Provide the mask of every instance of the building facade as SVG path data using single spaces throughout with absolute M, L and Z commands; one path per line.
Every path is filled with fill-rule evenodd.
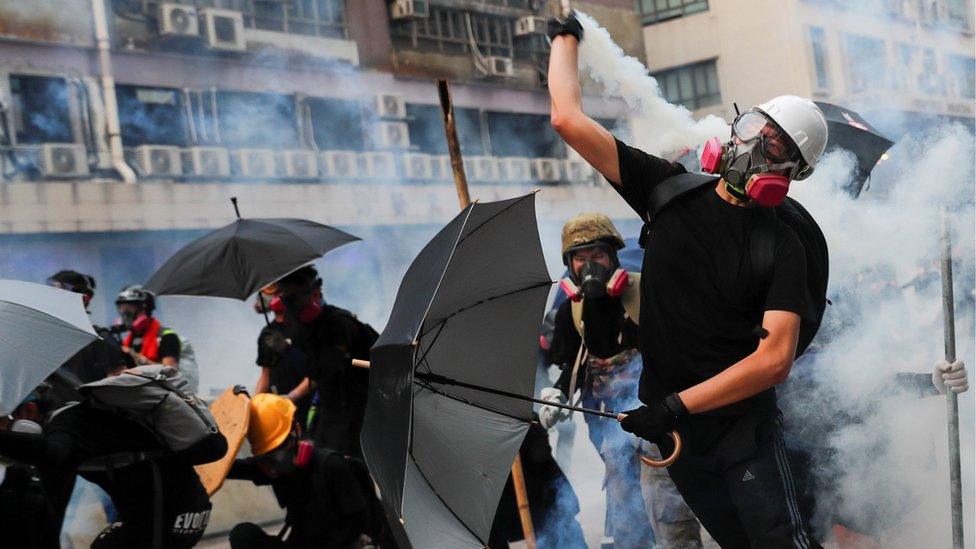
M 973 129 L 975 67 L 972 0 L 697 0 L 638 0 L 636 5 L 642 16 L 649 69 L 660 82 L 667 99 L 685 105 L 697 115 L 712 113 L 731 119 L 734 114 L 733 102 L 744 108 L 783 93 L 791 93 L 855 109 L 895 138 L 901 132 L 936 119 L 955 119 Z

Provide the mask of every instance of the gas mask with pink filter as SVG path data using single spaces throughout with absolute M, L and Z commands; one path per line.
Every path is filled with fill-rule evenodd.
M 773 122 L 760 112 L 752 109 L 738 116 L 732 125 L 732 139 L 723 144 L 717 136 L 706 141 L 701 153 L 700 161 L 703 172 L 721 175 L 730 194 L 740 200 L 752 200 L 764 207 L 774 207 L 780 205 L 786 197 L 790 182 L 800 170 L 799 153 L 787 135 Z

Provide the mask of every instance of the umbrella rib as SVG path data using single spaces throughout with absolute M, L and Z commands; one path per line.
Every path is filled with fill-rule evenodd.
M 495 413 L 520 422 L 529 423 L 533 422 L 493 408 L 486 405 L 477 403 L 449 393 L 437 389 L 429 381 L 419 380 L 415 379 L 414 383 L 429 390 L 434 393 L 472 406 L 481 409 Z
M 467 236 L 459 240 L 458 245 L 471 236 L 489 222 L 508 210 L 530 197 L 534 197 L 534 193 L 530 193 L 513 201 L 512 203 L 494 214 L 469 232 Z
M 446 326 L 446 319 L 438 323 L 439 328 L 433 339 L 424 351 L 424 354 L 417 360 L 416 365 L 419 366 L 421 362 L 426 364 L 426 368 L 429 373 L 433 373 L 426 359 L 427 355 L 433 347 L 434 345 Z M 429 333 L 430 331 L 426 332 Z
M 439 321 L 438 325 L 445 323 L 450 319 L 472 308 L 494 300 L 510 296 L 515 294 L 545 286 L 550 286 L 553 281 L 547 280 L 544 282 L 540 282 L 533 285 L 511 291 L 484 299 L 471 304 L 456 310 Z M 437 324 L 423 333 L 419 334 L 418 339 L 425 336 L 435 329 Z
M 458 246 L 466 225 L 475 206 L 471 205 L 467 210 L 464 221 L 459 231 L 454 245 L 441 273 L 430 299 L 424 312 L 420 319 L 420 323 L 418 328 L 418 332 L 423 326 L 434 300 L 443 282 Z M 413 340 L 418 340 L 422 336 L 418 333 Z

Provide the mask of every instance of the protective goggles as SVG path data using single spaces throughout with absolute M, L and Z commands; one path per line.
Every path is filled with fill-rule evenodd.
M 758 138 L 763 153 L 768 161 L 775 164 L 789 163 L 797 157 L 798 153 L 792 145 L 788 137 L 777 125 L 762 114 L 756 111 L 747 111 L 736 118 L 732 125 L 732 136 L 738 138 L 741 142 L 747 143 Z

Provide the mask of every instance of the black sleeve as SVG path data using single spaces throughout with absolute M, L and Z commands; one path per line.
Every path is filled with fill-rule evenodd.
M 280 359 L 278 355 L 264 343 L 264 339 L 269 334 L 270 328 L 266 325 L 260 332 L 257 339 L 257 355 L 255 363 L 260 367 L 274 367 Z
M 335 315 L 332 321 L 322 325 L 317 338 L 319 345 L 314 357 L 310 362 L 309 369 L 305 376 L 321 384 L 327 384 L 335 381 L 351 364 L 351 350 L 355 342 L 358 331 L 358 327 L 353 319 L 344 315 Z
M 164 357 L 172 357 L 178 361 L 180 356 L 181 348 L 181 344 L 178 335 L 174 333 L 167 333 L 162 336 L 160 340 L 159 353 L 160 362 Z
M 790 311 L 802 316 L 806 314 L 806 261 L 805 252 L 796 234 L 784 224 L 780 224 L 777 236 L 777 242 L 774 254 L 774 268 L 763 311 L 775 310 Z
M 235 459 L 230 469 L 226 478 L 236 480 L 245 480 L 250 481 L 257 485 L 267 485 L 271 483 L 271 479 L 261 471 L 260 467 L 258 467 L 253 458 L 242 458 L 240 459 Z
M 549 360 L 551 364 L 555 364 L 562 368 L 571 367 L 575 360 L 581 341 L 580 335 L 573 324 L 571 303 L 568 299 L 558 308 L 554 322 L 553 337 L 549 351 Z
M 686 171 L 682 165 L 668 161 L 627 145 L 620 140 L 616 140 L 621 182 L 620 185 L 610 184 L 637 214 L 646 222 L 646 217 L 649 200 L 650 192 L 657 184 L 671 176 L 680 174 Z
M 44 435 L 0 430 L 0 455 L 19 463 L 39 466 L 47 468 L 72 468 L 77 460 L 70 444 L 70 440 L 62 437 L 49 437 Z

